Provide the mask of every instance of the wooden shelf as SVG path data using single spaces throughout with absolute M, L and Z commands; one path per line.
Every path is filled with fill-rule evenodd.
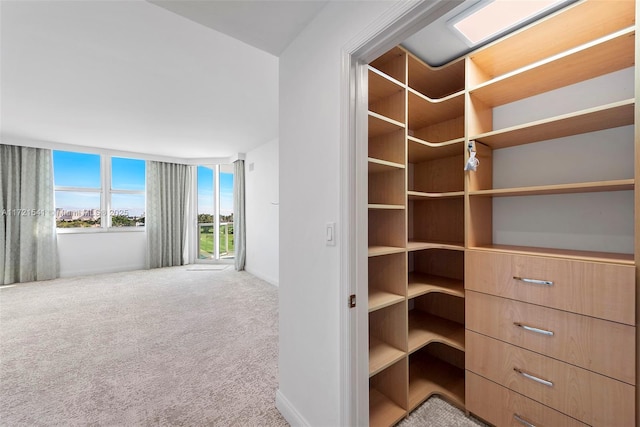
M 434 199 L 451 198 L 464 197 L 464 191 L 451 192 L 437 193 L 430 193 L 414 191 L 408 191 L 407 194 L 409 200 L 425 200 Z
M 634 124 L 634 98 L 594 108 L 584 110 L 547 119 L 485 133 L 470 138 L 496 149 L 520 145 L 601 130 Z
M 401 82 L 370 66 L 368 68 L 368 76 L 369 94 L 368 99 L 370 103 L 375 103 L 396 93 L 404 90 L 404 84 Z
M 368 295 L 368 302 L 369 312 L 370 312 L 396 304 L 396 303 L 404 301 L 405 297 L 401 295 L 399 295 L 386 291 L 374 288 L 369 290 Z
M 405 209 L 405 206 L 403 205 L 380 204 L 369 204 L 367 209 L 374 210 L 401 210 Z
M 470 56 L 472 65 L 480 70 L 489 79 L 502 75 L 537 61 L 547 58 L 611 33 L 635 24 L 635 5 L 633 1 L 583 1 L 568 6 L 562 10 L 494 42 L 474 52 Z
M 380 256 L 405 252 L 406 250 L 405 248 L 386 246 L 368 246 L 368 257 Z
M 374 112 L 370 111 L 368 113 L 368 137 L 371 138 L 380 136 L 395 132 L 400 129 L 404 129 L 405 125 L 402 123 L 383 116 Z
M 464 352 L 465 347 L 464 343 L 465 331 L 464 325 L 445 319 L 414 309 L 409 312 L 409 331 L 408 333 L 409 353 L 412 353 L 429 344 L 435 342 L 439 342 Z
M 634 179 L 625 179 L 623 180 L 600 181 L 592 182 L 548 185 L 514 188 L 510 188 L 483 190 L 473 191 L 469 193 L 470 196 L 507 197 L 558 194 L 581 193 L 597 192 L 626 191 L 634 189 Z
M 405 357 L 406 353 L 399 349 L 375 337 L 371 336 L 369 346 L 369 373 L 370 377 L 378 373 L 404 357 Z
M 408 86 L 418 92 L 430 98 L 435 99 L 444 98 L 450 95 L 464 90 L 465 78 L 465 63 L 464 58 L 459 59 L 439 67 L 431 67 L 413 54 L 408 53 Z
M 465 399 L 464 370 L 458 368 L 429 355 L 420 354 L 419 357 L 411 357 L 409 367 L 409 410 L 413 410 L 423 402 L 433 395 L 440 395 L 453 404 L 464 409 Z
M 408 94 L 408 103 L 409 107 L 408 116 L 408 125 L 409 129 L 415 130 L 423 128 L 464 116 L 464 91 L 438 100 L 432 100 L 413 90 L 409 89 Z
M 401 164 L 387 161 L 373 158 L 368 158 L 368 173 L 380 173 L 387 172 L 395 170 L 403 169 L 406 167 Z
M 408 136 L 408 159 L 409 163 L 420 163 L 426 161 L 463 154 L 464 150 L 464 138 L 458 138 L 453 140 L 441 142 L 429 142 L 412 136 Z
M 619 70 L 630 67 L 634 65 L 634 26 L 593 41 L 503 75 L 471 89 L 470 94 L 474 97 L 493 107 L 502 105 L 576 83 Z
M 394 425 L 406 415 L 406 411 L 400 406 L 395 403 L 385 395 L 374 388 L 370 388 L 369 393 L 369 423 L 370 427 L 386 427 Z
M 411 241 L 407 242 L 407 251 L 414 251 L 428 249 L 444 249 L 451 250 L 464 251 L 464 242 L 433 242 Z
M 458 280 L 445 277 L 431 275 L 413 272 L 409 274 L 408 289 L 408 297 L 409 299 L 433 292 L 443 293 L 457 297 L 464 298 L 464 283 L 462 280 Z
M 521 246 L 503 245 L 483 245 L 470 247 L 469 249 L 496 252 L 529 255 L 535 255 L 556 258 L 561 258 L 594 262 L 602 262 L 629 265 L 635 265 L 634 255 L 630 254 L 603 252 L 585 251 L 567 249 L 545 248 Z
M 394 48 L 385 53 L 370 63 L 373 68 L 380 71 L 404 84 L 406 77 L 406 51 L 400 47 L 394 47 Z

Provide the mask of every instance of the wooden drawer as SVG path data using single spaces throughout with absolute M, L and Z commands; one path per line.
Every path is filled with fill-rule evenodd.
M 485 294 L 469 291 L 466 295 L 466 327 L 471 330 L 602 374 L 635 385 L 635 327 L 516 301 Z
M 466 331 L 466 369 L 590 425 L 597 426 L 635 426 L 635 387 L 613 379 L 509 344 L 471 331 Z
M 635 326 L 635 267 L 626 265 L 601 263 L 482 251 L 468 250 L 465 255 L 465 288 L 499 296 L 623 323 Z M 530 283 L 530 279 L 550 282 L 551 284 Z
M 528 423 L 537 427 L 587 427 L 587 425 L 580 422 L 557 411 L 499 385 L 467 370 L 466 375 L 466 409 L 475 415 L 496 426 L 526 427 Z

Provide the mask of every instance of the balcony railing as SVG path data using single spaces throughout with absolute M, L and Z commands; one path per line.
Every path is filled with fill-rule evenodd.
M 199 259 L 215 259 L 215 250 L 214 231 L 215 225 L 212 223 L 199 223 L 198 226 L 199 235 L 198 244 Z M 234 258 L 234 245 L 233 222 L 221 222 L 219 229 L 219 258 Z

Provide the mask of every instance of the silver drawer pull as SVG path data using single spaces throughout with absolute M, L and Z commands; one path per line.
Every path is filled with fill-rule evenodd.
M 512 323 L 516 326 L 528 331 L 548 336 L 553 336 L 554 332 L 552 331 L 541 329 L 516 322 Z
M 550 381 L 545 380 L 527 373 L 519 369 L 514 367 L 514 371 L 526 378 L 534 381 L 547 386 L 552 387 L 553 383 Z
M 513 416 L 514 420 L 527 427 L 536 427 L 535 425 L 529 422 L 521 417 L 517 414 L 514 414 Z
M 525 278 L 514 276 L 513 279 L 521 281 L 526 283 L 544 285 L 548 286 L 552 286 L 553 282 L 551 281 L 535 279 Z

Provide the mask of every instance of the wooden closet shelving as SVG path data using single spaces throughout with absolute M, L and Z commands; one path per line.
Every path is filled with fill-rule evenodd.
M 399 46 L 369 64 L 369 297 L 370 425 L 392 426 L 435 393 L 496 426 L 512 423 L 516 416 L 534 425 L 635 425 L 638 418 L 637 377 L 638 341 L 636 305 L 640 240 L 632 228 L 638 221 L 639 189 L 635 186 L 640 169 L 640 145 L 635 127 L 637 74 L 629 71 L 636 61 L 636 5 L 634 0 L 609 1 L 581 0 L 442 67 L 431 67 Z M 594 152 L 598 159 L 581 169 L 573 163 L 572 150 Z M 588 89 L 616 79 L 623 80 L 613 94 Z M 514 226 L 503 231 L 505 206 L 516 209 Z M 477 171 L 464 172 L 471 147 L 480 161 Z M 547 111 L 543 104 L 563 97 L 570 101 Z M 517 167 L 532 154 L 540 168 Z M 553 223 L 556 214 L 568 219 L 569 231 Z M 585 215 L 592 202 L 607 215 Z M 598 342 L 624 350 L 612 357 Z M 564 393 L 561 397 L 543 387 L 547 380 Z M 543 234 L 542 244 L 530 243 L 532 234 Z M 608 221 L 626 228 L 623 232 L 605 226 Z

